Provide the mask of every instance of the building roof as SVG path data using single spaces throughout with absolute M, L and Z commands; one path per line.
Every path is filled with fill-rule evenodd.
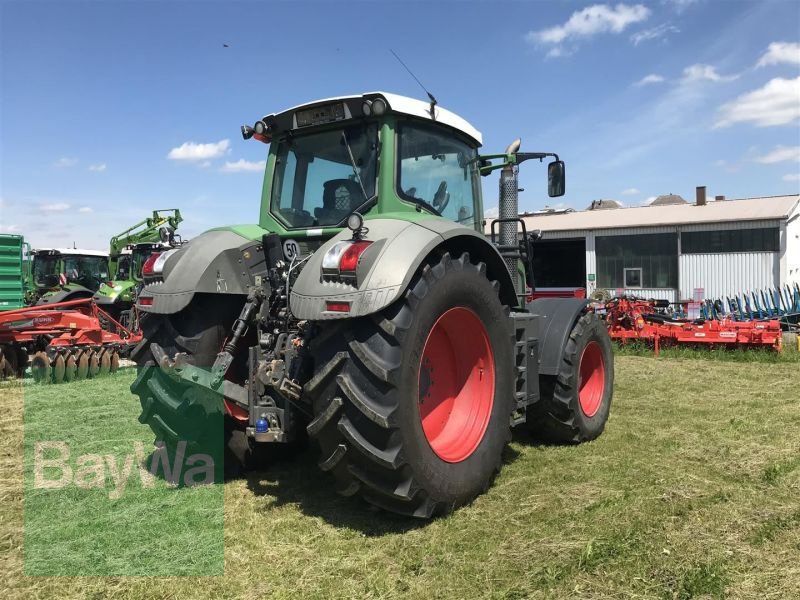
M 340 100 L 356 99 L 366 95 L 381 95 L 386 99 L 391 111 L 430 120 L 431 118 L 429 102 L 391 93 L 376 91 L 357 95 L 343 96 L 323 99 L 305 103 L 265 117 L 296 111 L 304 106 Z M 437 105 L 435 109 L 435 120 L 460 131 L 482 145 L 482 134 L 466 120 L 454 113 Z
M 663 195 L 658 196 L 649 206 L 660 206 L 664 205 L 685 204 L 689 204 L 685 199 L 678 195 L 673 194 L 669 194 Z
M 613 199 L 600 199 L 596 200 L 593 200 L 586 210 L 602 210 L 623 208 L 625 206 L 620 202 Z
M 534 215 L 522 217 L 528 230 L 557 231 L 588 230 L 696 224 L 744 221 L 788 219 L 800 206 L 800 194 L 793 195 L 761 197 L 710 202 L 703 206 L 691 204 L 680 204 L 623 208 L 612 210 L 579 211 L 571 213 Z M 488 219 L 485 231 L 490 232 Z

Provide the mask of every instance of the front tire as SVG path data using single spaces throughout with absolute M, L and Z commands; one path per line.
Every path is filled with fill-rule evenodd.
M 558 376 L 541 376 L 540 381 L 541 398 L 538 403 L 529 408 L 527 426 L 537 438 L 550 443 L 578 443 L 596 439 L 603 431 L 609 415 L 613 395 L 614 373 L 613 350 L 606 326 L 595 313 L 584 313 L 573 326 L 561 359 Z
M 500 468 L 502 452 L 510 437 L 510 417 L 513 407 L 513 336 L 506 309 L 499 301 L 496 282 L 488 281 L 484 263 L 474 264 L 466 252 L 453 261 L 448 253 L 419 271 L 403 298 L 378 314 L 346 322 L 341 331 L 328 335 L 315 351 L 316 375 L 305 385 L 305 392 L 311 397 L 315 416 L 307 430 L 321 448 L 320 468 L 332 472 L 343 495 L 357 494 L 367 501 L 389 511 L 424 518 L 447 513 L 485 491 Z

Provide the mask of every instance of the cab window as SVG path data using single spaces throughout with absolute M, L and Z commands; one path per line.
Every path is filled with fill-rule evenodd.
M 377 166 L 377 126 L 373 124 L 286 137 L 280 141 L 276 154 L 276 165 L 272 191 L 271 212 L 290 228 L 295 228 L 340 225 L 352 211 L 360 207 L 374 195 Z
M 432 209 L 446 218 L 468 226 L 474 225 L 478 198 L 478 177 L 477 150 L 459 139 L 453 133 L 437 127 L 409 122 L 400 124 L 398 149 L 399 161 L 398 193 L 402 199 L 416 203 Z

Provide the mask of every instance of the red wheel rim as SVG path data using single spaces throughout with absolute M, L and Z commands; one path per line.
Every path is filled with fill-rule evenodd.
M 477 315 L 470 309 L 457 307 L 448 310 L 438 318 L 430 332 L 424 345 L 418 378 L 419 390 L 419 413 L 424 434 L 433 451 L 444 461 L 452 463 L 460 462 L 471 456 L 483 439 L 490 419 L 494 400 L 495 376 L 494 357 L 485 327 Z
M 601 347 L 596 341 L 591 341 L 586 346 L 581 355 L 579 370 L 579 380 L 578 384 L 580 408 L 586 416 L 591 417 L 595 415 L 599 409 L 602 402 L 605 384 L 605 366 Z

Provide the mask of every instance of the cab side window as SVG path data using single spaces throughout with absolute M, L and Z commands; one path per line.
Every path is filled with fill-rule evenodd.
M 455 137 L 452 133 L 443 131 L 439 127 L 405 121 L 399 125 L 398 159 L 399 163 L 398 193 L 402 199 L 431 207 L 446 218 L 468 226 L 474 225 L 478 196 L 477 192 L 478 178 L 477 150 Z

